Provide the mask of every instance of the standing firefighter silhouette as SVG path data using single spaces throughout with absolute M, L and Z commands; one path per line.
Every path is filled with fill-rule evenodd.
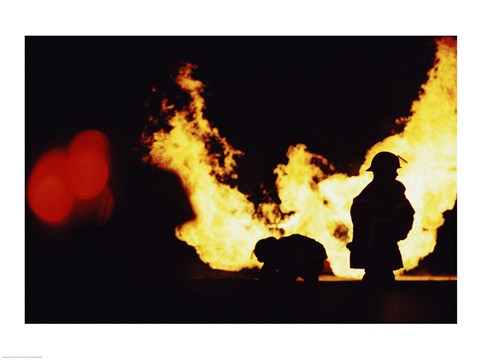
M 254 253 L 258 260 L 264 263 L 259 274 L 259 280 L 266 282 L 294 282 L 298 277 L 302 278 L 305 282 L 313 283 L 318 281 L 318 277 L 324 268 L 324 261 L 328 258 L 324 246 L 313 239 L 297 234 L 277 239 L 273 237 L 266 238 L 258 241 L 254 249 Z
M 371 165 L 367 170 L 373 172 L 374 178 L 353 201 L 350 212 L 353 224 L 353 240 L 347 246 L 350 251 L 350 268 L 365 268 L 364 281 L 377 284 L 382 283 L 388 283 L 396 280 L 392 271 L 403 267 L 402 257 L 397 242 L 406 238 L 412 227 L 415 212 L 405 194 L 405 186 L 397 180 L 397 170 L 400 166 L 399 156 L 389 152 L 379 152 L 373 159 Z

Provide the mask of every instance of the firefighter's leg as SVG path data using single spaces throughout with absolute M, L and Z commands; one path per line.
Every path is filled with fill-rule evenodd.
M 259 272 L 258 279 L 260 281 L 265 282 L 274 281 L 277 276 L 276 270 L 274 267 L 267 265 L 269 264 L 264 264 L 260 270 Z
M 301 277 L 303 278 L 305 282 L 310 283 L 315 283 L 319 281 L 319 274 L 315 272 L 307 272 Z
M 378 266 L 372 266 L 365 269 L 365 274 L 362 280 L 368 283 L 375 284 L 386 284 L 395 282 L 395 277 L 393 271 L 390 269 Z
M 322 258 L 318 257 L 314 257 L 309 260 L 309 261 L 305 263 L 302 273 L 302 277 L 305 281 L 306 282 L 315 283 L 319 281 L 319 277 L 322 272 L 324 269 L 324 261 Z
M 279 269 L 278 273 L 277 273 L 279 281 L 284 283 L 288 283 L 295 282 L 296 278 L 300 276 L 298 267 L 285 267 L 280 269 Z

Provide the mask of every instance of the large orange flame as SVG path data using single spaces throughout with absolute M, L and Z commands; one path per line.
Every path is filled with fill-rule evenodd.
M 349 269 L 349 252 L 345 245 L 351 241 L 352 227 L 349 211 L 353 199 L 371 179 L 371 175 L 365 171 L 374 155 L 382 149 L 399 154 L 409 162 L 399 171 L 399 180 L 406 185 L 407 195 L 416 211 L 414 226 L 407 239 L 401 242 L 400 246 L 406 270 L 416 267 L 421 259 L 434 250 L 437 229 L 444 223 L 443 213 L 455 206 L 456 193 L 456 40 L 448 38 L 437 39 L 436 61 L 429 73 L 429 79 L 422 87 L 419 97 L 411 106 L 412 116 L 396 120 L 404 125 L 403 131 L 387 138 L 372 147 L 367 153 L 358 177 L 334 172 L 333 166 L 321 155 L 311 153 L 303 143 L 291 146 L 287 152 L 288 162 L 277 166 L 274 171 L 277 176 L 276 183 L 280 205 L 270 202 L 260 204 L 257 208 L 243 193 L 229 183 L 237 177 L 235 157 L 243 154 L 232 147 L 204 117 L 205 102 L 202 96 L 203 84 L 192 78 L 193 64 L 181 67 L 177 80 L 178 84 L 191 98 L 188 108 L 177 110 L 165 100 L 162 107 L 170 128 L 145 135 L 150 161 L 155 165 L 178 174 L 184 186 L 196 215 L 194 219 L 177 227 L 176 236 L 194 247 L 202 260 L 215 269 L 235 271 L 260 265 L 251 253 L 256 241 L 264 237 L 299 233 L 315 239 L 325 245 L 333 273 L 339 277 L 360 278 L 364 270 Z M 321 169 L 329 169 L 328 174 Z

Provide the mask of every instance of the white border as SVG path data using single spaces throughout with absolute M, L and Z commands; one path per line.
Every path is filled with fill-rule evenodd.
M 479 223 L 477 180 L 473 171 L 479 164 L 478 137 L 478 70 L 479 58 L 476 34 L 477 12 L 474 7 L 445 1 L 405 1 L 393 3 L 384 1 L 294 2 L 280 1 L 276 2 L 246 1 L 239 2 L 190 0 L 169 3 L 158 1 L 113 2 L 91 1 L 74 2 L 56 1 L 29 1 L 3 2 L 1 6 L 1 89 L 0 100 L 2 185 L 1 202 L 0 272 L 1 276 L 0 356 L 41 356 L 46 359 L 159 359 L 195 357 L 212 359 L 229 358 L 237 359 L 314 356 L 334 358 L 362 358 L 367 352 L 363 342 L 377 336 L 383 344 L 378 351 L 370 350 L 368 359 L 384 359 L 386 350 L 390 359 L 417 358 L 458 358 L 462 353 L 474 358 L 478 353 L 474 339 L 478 322 L 478 243 L 480 239 L 475 225 Z M 24 199 L 24 35 L 457 35 L 459 48 L 459 213 L 459 325 L 390 326 L 384 325 L 361 326 L 335 325 L 223 325 L 24 325 L 23 303 Z

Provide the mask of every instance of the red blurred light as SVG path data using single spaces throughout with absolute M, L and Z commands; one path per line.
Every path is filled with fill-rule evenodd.
M 73 209 L 74 201 L 73 197 L 65 180 L 65 171 L 66 155 L 62 150 L 56 149 L 44 154 L 37 162 L 30 176 L 27 187 L 27 200 L 34 213 L 41 219 L 50 223 L 57 223 L 66 219 Z
M 86 200 L 91 199 L 100 194 L 106 186 L 109 176 L 109 167 L 107 161 L 108 140 L 101 132 L 94 130 L 87 130 L 76 135 L 69 145 L 66 172 L 67 177 L 70 188 L 73 194 L 77 199 Z
M 86 130 L 80 132 L 70 141 L 69 148 L 74 149 L 85 148 L 94 150 L 105 155 L 106 156 L 109 147 L 109 143 L 108 138 L 100 131 L 92 129 Z
M 106 187 L 109 177 L 109 143 L 107 138 L 102 132 L 95 130 L 86 130 L 77 134 L 70 143 L 67 150 L 57 149 L 46 152 L 37 162 L 29 178 L 27 188 L 27 199 L 32 210 L 41 220 L 51 223 L 57 223 L 67 219 L 74 208 L 81 213 L 86 204 L 90 214 L 94 215 L 95 221 L 99 223 L 106 221 L 110 216 L 113 206 L 113 193 Z

